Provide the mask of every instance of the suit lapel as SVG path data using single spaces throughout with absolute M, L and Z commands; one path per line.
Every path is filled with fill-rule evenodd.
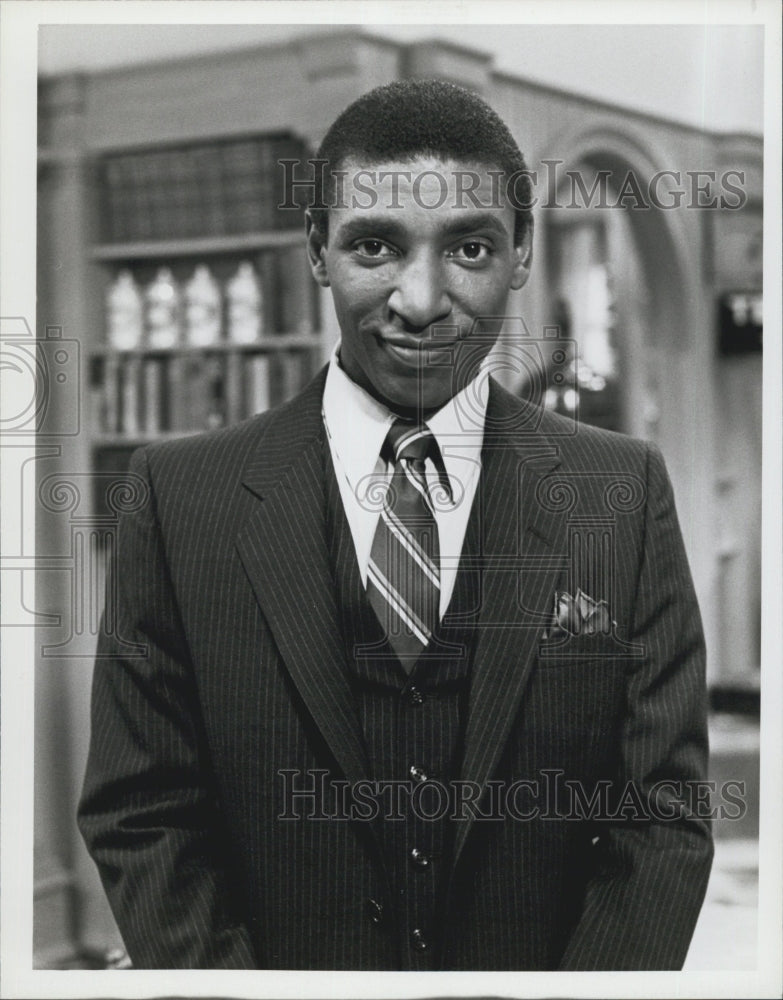
M 542 505 L 538 493 L 542 477 L 559 464 L 558 446 L 536 431 L 537 413 L 493 384 L 487 416 L 480 486 L 482 537 L 482 597 L 472 674 L 462 778 L 484 787 L 495 769 L 517 714 L 542 633 L 552 609 L 552 595 L 564 565 L 565 518 Z M 457 861 L 471 827 L 470 819 L 460 823 L 456 836 L 453 864 Z
M 296 400 L 271 416 L 262 444 L 244 471 L 243 484 L 258 501 L 237 539 L 239 554 L 290 676 L 345 777 L 354 782 L 367 776 L 368 771 L 362 734 L 349 684 L 325 533 L 321 400 L 324 380 L 321 376 Z

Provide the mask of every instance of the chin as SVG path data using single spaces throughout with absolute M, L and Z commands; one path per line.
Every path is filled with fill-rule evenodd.
M 438 373 L 445 377 L 434 380 L 430 371 L 429 377 L 418 377 L 410 372 L 406 375 L 396 372 L 380 371 L 380 365 L 376 366 L 367 365 L 359 366 L 341 359 L 341 363 L 347 374 L 380 402 L 393 411 L 405 415 L 435 411 L 445 404 L 459 390 L 451 371 Z M 368 369 L 374 369 L 372 379 L 368 373 Z
M 431 412 L 440 409 L 453 395 L 451 385 L 436 390 L 430 387 L 424 390 L 419 386 L 415 385 L 403 389 L 397 388 L 377 395 L 390 409 L 400 412 Z

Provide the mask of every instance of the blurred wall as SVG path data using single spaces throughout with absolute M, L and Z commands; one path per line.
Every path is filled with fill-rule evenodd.
M 705 23 L 659 24 L 405 24 L 373 24 L 367 32 L 405 45 L 433 38 L 489 53 L 495 69 L 586 96 L 709 130 L 761 133 L 763 129 L 763 27 L 758 25 Z M 254 45 L 282 44 L 298 37 L 340 33 L 344 26 L 304 24 L 43 24 L 39 32 L 39 75 L 46 77 L 82 72 L 93 73 L 155 61 L 232 51 Z M 630 22 L 630 8 L 624 12 Z

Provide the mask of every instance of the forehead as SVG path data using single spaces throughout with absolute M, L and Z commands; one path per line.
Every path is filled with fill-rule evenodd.
M 480 220 L 513 235 L 514 211 L 506 196 L 506 176 L 501 168 L 476 162 L 421 156 L 399 160 L 372 162 L 360 162 L 354 158 L 343 161 L 336 170 L 334 196 L 330 205 L 330 218 L 336 226 L 363 219 L 368 222 L 383 219 L 416 226 L 419 231 L 471 225 L 474 220 Z

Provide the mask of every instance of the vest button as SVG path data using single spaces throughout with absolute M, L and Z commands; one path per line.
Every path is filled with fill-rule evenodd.
M 419 849 L 414 847 L 410 852 L 410 858 L 415 865 L 420 868 L 426 868 L 430 865 L 430 860 L 429 856 Z
M 381 904 L 373 898 L 369 898 L 366 902 L 365 907 L 367 916 L 371 923 L 379 925 L 383 922 L 383 908 Z
M 428 781 L 428 776 L 424 770 L 416 765 L 411 765 L 409 769 L 409 774 L 412 780 L 417 783 L 422 783 Z
M 429 944 L 425 938 L 422 931 L 417 928 L 412 931 L 411 936 L 411 945 L 413 949 L 420 952 L 426 952 L 429 948 Z
M 415 686 L 411 686 L 408 691 L 408 698 L 410 703 L 414 705 L 420 705 L 425 701 L 425 697 L 421 690 Z

